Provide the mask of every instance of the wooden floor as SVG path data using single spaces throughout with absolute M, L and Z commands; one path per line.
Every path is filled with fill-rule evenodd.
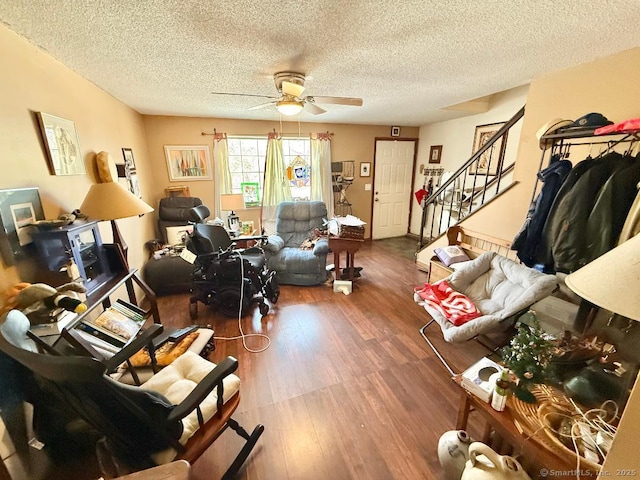
M 454 428 L 459 393 L 442 365 L 421 337 L 419 329 L 428 319 L 426 312 L 412 301 L 413 288 L 424 283 L 426 278 L 405 255 L 398 255 L 396 246 L 389 248 L 382 242 L 367 242 L 356 257 L 356 265 L 364 268 L 350 296 L 333 292 L 330 285 L 310 287 L 282 286 L 281 298 L 267 316 L 261 318 L 258 312 L 242 320 L 244 333 L 266 333 L 271 339 L 271 346 L 263 353 L 248 353 L 240 340 L 218 341 L 210 360 L 219 361 L 229 354 L 239 359 L 242 399 L 235 417 L 248 430 L 261 422 L 266 429 L 239 477 L 245 479 L 324 479 L 418 479 L 441 478 L 441 472 L 437 457 L 437 441 L 442 433 Z M 241 438 L 229 429 L 193 466 L 193 479 L 198 480 L 219 478 L 241 446 Z M 433 336 L 458 372 L 486 353 L 471 341 L 458 348 L 444 343 L 438 329 L 433 329 Z M 160 298 L 159 306 L 163 324 L 179 326 L 190 324 L 187 295 Z M 200 308 L 199 323 L 213 325 L 217 336 L 233 337 L 239 334 L 238 321 L 220 316 Z M 261 349 L 267 342 L 261 338 L 249 338 L 245 341 L 250 349 Z M 409 240 L 408 248 L 415 249 L 415 241 Z
M 427 313 L 412 300 L 413 287 L 425 284 L 426 274 L 416 269 L 412 259 L 416 240 L 408 239 L 366 243 L 356 256 L 356 266 L 364 267 L 351 295 L 334 293 L 330 284 L 311 287 L 282 286 L 280 300 L 264 318 L 256 310 L 241 321 L 244 333 L 265 333 L 271 340 L 270 348 L 260 353 L 248 353 L 240 340 L 218 340 L 210 359 L 216 363 L 230 354 L 239 360 L 238 374 L 242 380 L 240 405 L 234 417 L 249 431 L 258 423 L 265 425 L 265 431 L 239 475 L 240 479 L 255 480 L 400 479 L 404 480 L 442 478 L 437 456 L 437 442 L 443 432 L 454 429 L 459 393 L 445 369 L 420 335 L 419 329 L 428 321 Z M 192 467 L 192 480 L 219 479 L 241 447 L 241 438 L 228 429 Z M 430 336 L 457 372 L 461 371 L 487 352 L 474 342 L 466 342 L 460 346 L 445 343 L 436 327 Z M 188 312 L 188 294 L 159 297 L 160 320 L 167 326 L 185 326 L 191 323 Z M 238 321 L 214 313 L 200 305 L 199 323 L 213 325 L 217 337 L 233 337 L 239 335 Z M 96 479 L 95 469 L 59 468 L 57 474 L 36 474 L 46 470 L 40 460 L 24 478 Z M 258 350 L 266 345 L 266 339 L 250 337 L 245 342 L 250 349 Z M 480 436 L 480 426 L 471 422 L 470 433 Z

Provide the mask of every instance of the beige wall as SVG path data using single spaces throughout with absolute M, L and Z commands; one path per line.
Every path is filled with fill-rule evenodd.
M 94 153 L 105 150 L 111 153 L 117 162 L 122 162 L 121 147 L 132 147 L 138 169 L 143 197 L 148 198 L 150 182 L 146 142 L 143 130 L 142 116 L 72 71 L 5 27 L 0 25 L 0 62 L 3 66 L 0 78 L 0 129 L 3 139 L 0 143 L 0 162 L 2 166 L 0 188 L 39 187 L 46 218 L 57 218 L 59 214 L 79 208 L 90 186 L 96 179 Z M 56 176 L 50 174 L 35 114 L 38 110 L 74 121 L 88 175 Z M 143 243 L 153 236 L 152 217 L 148 215 L 117 221 L 129 247 L 132 266 L 140 266 L 144 257 Z M 0 259 L 0 293 L 20 279 L 20 272 L 16 267 L 7 268 Z M 111 242 L 111 230 L 108 223 L 102 223 L 103 241 Z
M 214 130 L 232 135 L 264 135 L 274 130 L 281 132 L 280 122 L 187 117 L 143 116 L 149 154 L 153 187 L 151 197 L 154 207 L 164 195 L 164 189 L 171 185 L 188 185 L 191 195 L 199 197 L 212 211 L 216 202 L 213 181 L 170 182 L 168 175 L 164 153 L 164 145 L 208 145 L 213 152 L 212 136 L 203 136 L 202 132 L 212 133 Z M 364 190 L 365 183 L 371 182 L 372 177 L 363 178 L 359 177 L 359 162 L 373 162 L 375 139 L 390 136 L 390 126 L 347 125 L 342 124 L 301 123 L 299 128 L 301 136 L 306 136 L 311 132 L 330 132 L 334 134 L 332 138 L 332 162 L 354 160 L 356 167 L 356 178 L 346 194 L 353 205 L 353 213 L 367 223 L 366 236 L 370 235 L 372 192 Z M 298 122 L 282 122 L 282 131 L 283 135 L 298 135 Z M 401 138 L 417 138 L 419 129 L 415 127 L 401 127 Z M 239 216 L 244 220 L 258 220 L 258 211 L 239 211 Z

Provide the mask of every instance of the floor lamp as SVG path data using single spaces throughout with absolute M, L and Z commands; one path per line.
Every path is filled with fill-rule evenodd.
M 121 234 L 115 220 L 134 216 L 152 212 L 154 209 L 149 205 L 116 182 L 106 182 L 92 185 L 81 206 L 80 211 L 91 219 L 111 222 L 113 234 L 113 243 L 126 271 L 130 270 L 129 269 L 127 254 L 128 247 Z

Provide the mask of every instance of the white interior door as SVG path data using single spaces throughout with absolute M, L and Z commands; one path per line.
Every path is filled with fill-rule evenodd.
M 402 236 L 407 235 L 409 223 L 409 212 L 411 197 L 411 186 L 415 148 L 415 141 L 376 140 L 373 217 L 372 226 L 372 239 L 378 239 Z

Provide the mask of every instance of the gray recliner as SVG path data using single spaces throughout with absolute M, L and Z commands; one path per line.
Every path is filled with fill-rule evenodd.
M 327 217 L 327 209 L 325 203 L 320 201 L 306 201 L 304 202 L 284 202 L 278 205 L 276 216 L 276 234 L 268 236 L 268 242 L 264 247 L 267 263 L 269 270 L 275 271 L 280 284 L 307 285 L 314 285 L 323 283 L 327 280 L 326 259 L 329 250 L 327 238 L 320 238 L 312 249 L 301 249 L 301 245 L 313 235 L 314 229 L 323 229 L 323 224 Z

